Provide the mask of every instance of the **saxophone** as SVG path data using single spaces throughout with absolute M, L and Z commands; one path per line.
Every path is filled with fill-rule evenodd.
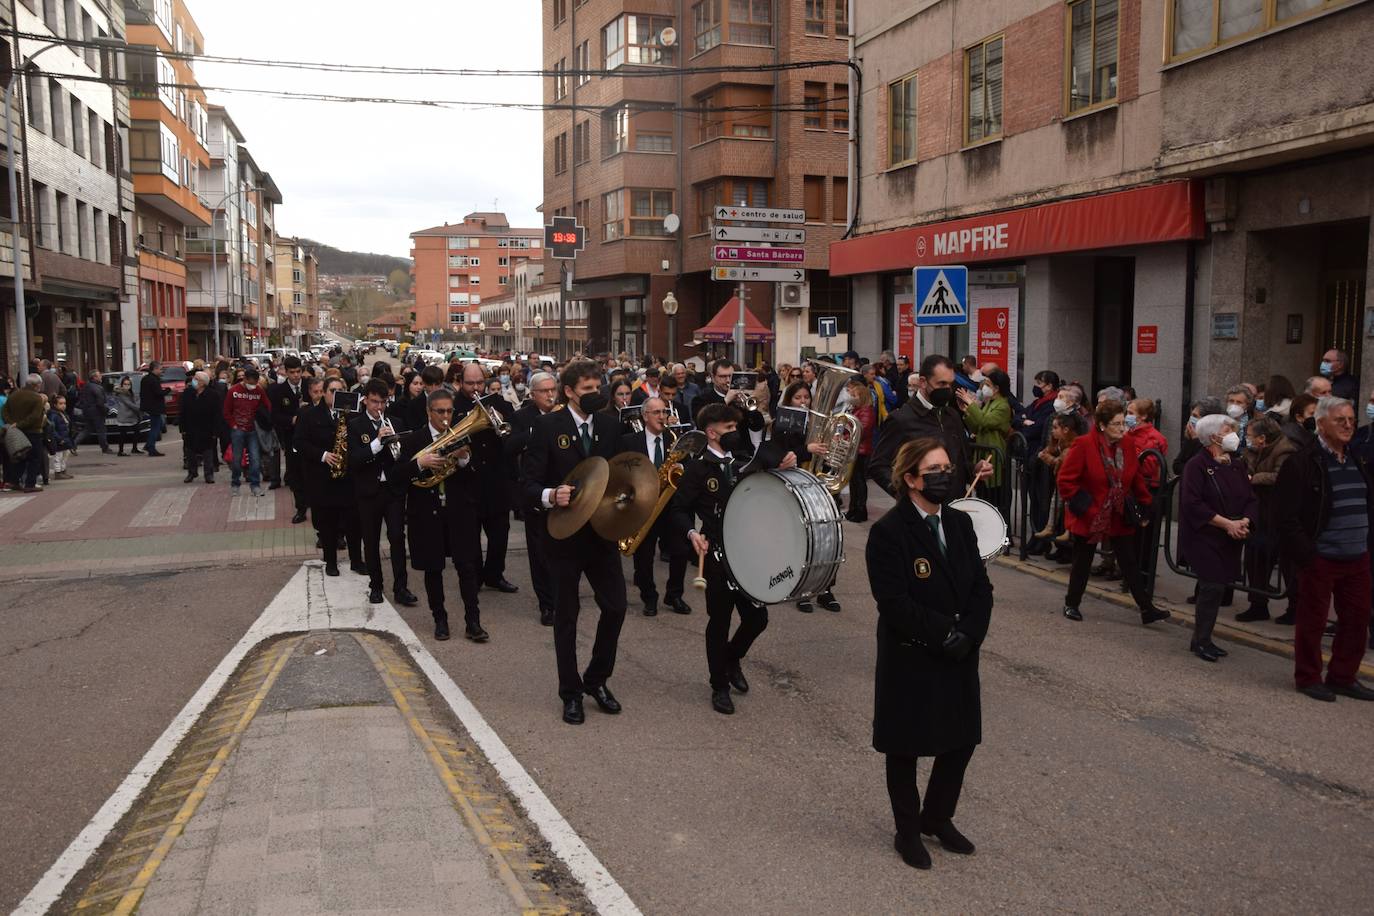
M 347 474 L 348 445 L 347 422 L 347 413 L 341 410 L 336 424 L 333 448 L 330 452 L 339 459 L 337 464 L 330 467 L 330 475 L 332 479 L 340 479 Z

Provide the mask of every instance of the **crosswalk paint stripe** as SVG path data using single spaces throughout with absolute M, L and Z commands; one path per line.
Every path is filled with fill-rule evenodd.
M 74 531 L 80 528 L 115 495 L 113 491 L 79 493 L 73 496 L 50 512 L 28 530 L 30 534 L 37 534 L 53 532 Z
M 195 491 L 183 487 L 159 489 L 155 492 L 130 522 L 130 526 L 135 528 L 171 526 L 179 525 L 190 504 L 193 495 Z
M 231 498 L 228 521 L 234 523 L 265 521 L 272 521 L 275 517 L 275 494 L 269 491 L 263 497 L 254 497 L 248 494 Z
M 35 498 L 34 494 L 16 497 L 12 496 L 0 499 L 0 517 L 10 512 Z

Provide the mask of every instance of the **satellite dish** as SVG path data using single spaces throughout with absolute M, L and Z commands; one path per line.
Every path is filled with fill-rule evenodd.
M 661 44 L 666 47 L 671 47 L 676 44 L 677 34 L 676 30 L 672 27 L 666 27 L 659 33 L 659 40 Z
M 666 233 L 670 235 L 675 234 L 680 227 L 681 223 L 679 215 L 671 213 L 663 218 L 663 227 Z

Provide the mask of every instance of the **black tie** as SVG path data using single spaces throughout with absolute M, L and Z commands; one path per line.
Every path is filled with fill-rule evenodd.
M 591 426 L 590 419 L 581 425 L 581 435 L 582 449 L 585 457 L 589 457 L 592 452 L 592 443 Z
M 653 460 L 656 468 L 661 468 L 664 459 L 661 436 L 655 436 L 654 443 L 654 451 Z

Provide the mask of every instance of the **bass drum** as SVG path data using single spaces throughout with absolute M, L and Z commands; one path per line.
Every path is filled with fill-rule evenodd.
M 948 505 L 969 515 L 972 521 L 976 538 L 978 551 L 985 565 L 989 563 L 1009 545 L 1007 526 L 999 511 L 992 504 L 980 499 L 970 497 L 952 500 Z
M 814 475 L 799 469 L 759 471 L 744 478 L 732 491 L 724 512 L 722 549 L 726 565 L 739 590 L 757 603 L 768 605 L 800 600 L 821 594 L 831 583 L 843 559 L 843 532 L 841 516 L 831 493 Z

